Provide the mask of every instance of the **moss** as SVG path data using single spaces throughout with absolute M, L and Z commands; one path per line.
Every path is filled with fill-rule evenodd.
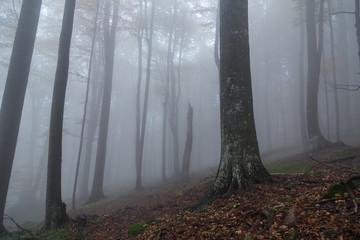
M 329 187 L 327 191 L 323 196 L 324 199 L 327 199 L 334 198 L 336 194 L 338 194 L 342 195 L 346 192 L 347 192 L 345 185 L 340 182 L 336 182 Z
M 295 173 L 303 173 L 309 170 L 312 166 L 310 163 L 304 162 L 285 162 L 283 163 L 277 164 L 273 164 L 269 165 L 266 167 L 269 172 L 272 173 L 282 173 L 286 174 Z
M 290 230 L 288 234 L 286 235 L 285 239 L 288 240 L 294 240 L 298 238 L 298 237 L 297 233 L 293 230 Z
M 289 197 L 285 197 L 284 200 L 284 202 L 291 202 L 295 200 L 297 198 Z
M 149 224 L 152 224 L 156 222 L 154 219 L 150 219 L 150 220 L 139 222 L 136 223 L 130 226 L 128 230 L 128 236 L 130 237 L 135 236 L 141 233 L 147 228 Z
M 128 232 L 128 236 L 135 236 L 141 233 L 146 229 L 147 225 L 145 222 L 138 222 L 134 224 L 129 227 Z
M 296 182 L 292 182 L 288 183 L 285 187 L 285 188 L 290 189 L 291 189 L 297 186 L 299 184 Z

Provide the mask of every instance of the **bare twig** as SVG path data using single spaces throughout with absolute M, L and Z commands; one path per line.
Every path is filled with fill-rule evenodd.
M 354 195 L 352 190 L 351 189 L 348 184 L 348 181 L 345 182 L 341 181 L 341 182 L 345 187 L 349 195 L 353 202 L 354 206 L 354 213 L 357 213 L 358 211 L 358 205 L 357 200 Z
M 319 160 L 314 158 L 315 157 L 309 156 L 307 157 L 314 161 L 320 164 L 321 165 L 331 169 L 336 169 L 341 170 L 345 172 L 356 174 L 359 174 L 359 172 L 354 170 L 355 169 L 343 166 L 339 166 L 328 164 Z
M 32 238 L 33 237 L 34 237 L 32 232 L 31 231 L 24 228 L 19 224 L 10 216 L 6 214 L 4 214 L 4 216 L 16 225 L 18 229 L 22 230 L 22 231 L 30 234 Z
M 355 12 L 343 11 L 339 12 L 330 13 L 332 14 L 330 15 L 343 14 L 355 14 Z

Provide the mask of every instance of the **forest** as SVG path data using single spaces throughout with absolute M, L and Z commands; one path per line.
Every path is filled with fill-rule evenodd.
M 61 1 L 39 0 L 2 0 L 0 7 L 0 84 L 0 240 L 25 239 L 29 240 L 48 239 L 94 240 L 99 239 L 326 239 L 360 239 L 360 127 L 360 0 L 65 0 Z

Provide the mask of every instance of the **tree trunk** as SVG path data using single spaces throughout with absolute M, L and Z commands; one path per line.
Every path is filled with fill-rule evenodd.
M 305 26 L 303 22 L 303 15 L 302 7 L 299 7 L 300 30 L 299 41 L 299 46 L 300 44 L 299 51 L 299 85 L 299 113 L 300 139 L 303 149 L 306 149 L 308 146 L 308 141 L 306 129 L 306 124 L 305 103 L 305 86 L 304 67 L 304 63 L 305 41 Z M 302 1 L 304 0 L 300 0 L 298 1 Z
M 220 98 L 221 124 L 221 157 L 218 171 L 210 196 L 215 197 L 237 189 L 248 189 L 255 183 L 260 183 L 271 178 L 266 170 L 261 161 L 256 133 L 253 108 L 252 89 L 250 67 L 249 34 L 248 31 L 248 1 L 226 0 L 221 0 L 220 5 Z
M 329 11 L 328 22 L 329 20 L 330 36 L 331 52 L 331 56 L 333 79 L 334 87 L 335 85 L 334 91 L 334 95 L 335 115 L 335 142 L 339 142 L 340 140 L 340 125 L 339 108 L 339 104 L 338 91 L 336 87 L 338 83 L 336 73 L 335 45 L 334 38 L 334 31 L 330 12 Z M 328 6 L 331 11 L 332 9 L 330 0 L 328 0 Z M 349 116 L 346 116 L 346 119 L 350 119 Z M 347 69 L 345 69 L 346 75 L 348 75 L 347 73 Z M 350 80 L 346 79 L 347 83 Z M 347 63 L 345 66 L 347 67 Z M 346 96 L 347 98 L 350 96 Z M 349 106 L 350 109 L 350 105 L 346 105 Z M 350 120 L 348 123 L 349 124 Z
M 189 177 L 189 171 L 191 155 L 192 150 L 193 138 L 193 108 L 189 102 L 188 104 L 187 123 L 187 137 L 183 156 L 182 175 L 183 180 L 187 180 Z
M 358 48 L 359 64 L 360 62 L 360 0 L 355 0 L 355 23 L 357 38 Z
M 67 219 L 66 210 L 66 205 L 62 202 L 61 191 L 61 173 L 62 151 L 62 142 L 63 120 L 65 97 L 68 75 L 70 48 L 72 33 L 75 8 L 75 0 L 66 0 L 65 5 L 61 32 L 60 36 L 57 67 L 55 77 L 51 112 L 49 140 L 48 165 L 46 199 L 45 229 L 56 228 L 64 225 Z
M 323 136 L 320 129 L 318 115 L 318 103 L 319 81 L 321 61 L 323 40 L 323 20 L 324 4 L 324 0 L 321 0 L 320 6 L 319 23 L 319 39 L 317 44 L 316 28 L 315 13 L 315 5 L 314 0 L 306 0 L 306 20 L 307 38 L 308 60 L 308 69 L 307 92 L 307 130 L 309 142 L 310 146 L 309 145 L 310 150 L 315 150 L 326 147 L 329 143 Z
M 75 177 L 72 196 L 72 210 L 75 210 L 76 206 L 75 205 L 76 193 L 78 178 L 79 169 L 81 158 L 82 149 L 84 136 L 84 133 L 86 121 L 88 103 L 89 93 L 90 83 L 92 68 L 93 55 L 94 53 L 96 35 L 98 18 L 99 2 L 99 0 L 97 2 L 97 6 L 95 18 L 94 29 L 90 54 L 89 66 L 87 80 L 86 94 L 85 99 L 84 106 L 84 110 L 83 114 L 81 131 L 80 140 L 79 146 L 77 163 L 76 168 Z
M 155 4 L 155 0 L 153 0 L 152 5 L 151 17 L 150 24 L 150 34 L 148 39 L 147 40 L 148 49 L 147 62 L 146 77 L 145 90 L 144 103 L 142 116 L 142 120 L 140 132 L 139 147 L 139 153 L 136 164 L 136 188 L 137 190 L 142 189 L 141 171 L 142 167 L 143 157 L 144 142 L 146 129 L 147 114 L 148 110 L 147 111 L 148 105 L 149 91 L 151 72 L 151 64 L 152 52 L 153 30 L 154 22 Z
M 214 51 L 214 60 L 217 67 L 218 71 L 220 70 L 220 66 L 219 49 L 219 35 L 220 31 L 219 27 L 220 23 L 220 0 L 217 0 L 217 4 L 216 23 L 215 34 Z
M 92 190 L 89 198 L 88 203 L 95 202 L 103 198 L 104 198 L 103 189 L 103 184 L 105 165 L 107 142 L 109 120 L 110 110 L 111 96 L 112 86 L 113 70 L 114 58 L 115 44 L 116 30 L 118 18 L 118 1 L 114 1 L 113 10 L 113 15 L 111 23 L 111 30 L 110 27 L 110 3 L 111 2 L 107 1 L 105 9 L 104 34 L 105 46 L 105 58 L 104 81 L 103 97 L 101 111 L 99 131 L 99 137 L 98 142 L 94 177 L 93 181 Z
M 6 231 L 3 222 L 3 218 L 10 179 L 13 162 L 16 146 L 25 94 L 34 46 L 42 0 L 36 0 L 23 2 L 14 41 L 3 97 L 1 105 L 0 116 L 0 234 Z

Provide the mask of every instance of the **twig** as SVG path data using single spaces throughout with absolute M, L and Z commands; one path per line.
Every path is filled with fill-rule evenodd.
M 328 168 L 333 168 L 331 169 L 337 168 L 339 171 L 339 169 L 346 172 L 355 174 L 359 174 L 359 172 L 354 170 L 353 169 L 348 167 L 342 166 L 331 165 L 316 159 L 313 157 L 311 156 L 309 156 L 307 157 L 314 161 Z
M 343 11 L 339 12 L 330 13 L 332 14 L 330 15 L 343 14 L 355 14 L 355 12 Z
M 10 216 L 6 214 L 3 215 L 16 225 L 18 229 L 22 230 L 22 231 L 30 234 L 32 238 L 33 237 L 34 237 L 33 233 L 31 231 L 24 228 L 19 224 Z
M 353 202 L 354 206 L 354 213 L 357 213 L 358 211 L 358 205 L 357 200 L 354 195 L 352 190 L 351 189 L 348 184 L 351 180 L 349 180 L 345 182 L 341 181 L 341 182 L 345 187 L 347 191 Z
M 255 235 L 254 239 L 258 239 L 256 238 L 263 233 L 268 229 L 270 228 L 271 224 L 271 214 L 266 210 L 262 210 L 261 213 L 266 217 L 266 221 L 263 225 L 262 229 Z

